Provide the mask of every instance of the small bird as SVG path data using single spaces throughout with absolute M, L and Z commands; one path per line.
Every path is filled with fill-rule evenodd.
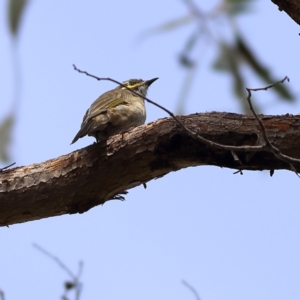
M 147 91 L 151 84 L 159 78 L 154 78 L 150 80 L 132 79 L 123 82 L 122 84 L 127 87 L 119 86 L 112 90 L 108 91 L 95 100 L 85 114 L 79 131 L 74 138 L 71 144 L 75 143 L 78 139 L 87 135 L 95 137 L 97 142 L 108 139 L 108 137 L 125 131 L 131 128 L 144 124 L 146 119 L 146 111 L 143 97 L 146 97 Z M 132 90 L 140 94 L 140 97 L 129 90 Z

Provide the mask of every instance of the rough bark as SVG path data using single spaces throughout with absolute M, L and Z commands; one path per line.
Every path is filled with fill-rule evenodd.
M 281 11 L 285 11 L 299 26 L 300 24 L 300 1 L 298 0 L 271 0 L 273 3 L 277 5 L 279 10 Z
M 113 136 L 106 142 L 95 144 L 63 156 L 40 163 L 8 170 L 0 172 L 0 225 L 4 226 L 54 216 L 66 214 L 82 213 L 97 205 L 102 204 L 125 190 L 129 189 L 173 171 L 192 166 L 211 165 L 236 169 L 249 170 L 264 170 L 289 169 L 289 165 L 275 158 L 273 154 L 265 151 L 258 152 L 251 156 L 243 151 L 237 153 L 242 165 L 235 161 L 230 151 L 215 149 L 194 140 L 185 133 L 172 118 L 166 118 L 136 128 L 125 134 Z M 188 128 L 195 131 L 199 129 L 202 136 L 213 141 L 228 145 L 256 145 L 261 129 L 253 116 L 228 113 L 214 113 L 197 114 L 186 116 L 180 118 Z M 286 115 L 284 116 L 261 116 L 271 142 L 285 154 L 296 158 L 300 158 L 300 116 Z M 300 167 L 294 166 L 299 172 Z

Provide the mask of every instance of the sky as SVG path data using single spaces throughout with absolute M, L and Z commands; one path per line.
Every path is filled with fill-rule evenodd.
M 66 215 L 0 228 L 0 288 L 5 294 L 5 299 L 59 299 L 63 292 L 63 282 L 70 279 L 67 273 L 48 257 L 32 246 L 36 243 L 57 257 L 76 274 L 79 262 L 83 260 L 83 291 L 80 299 L 175 299 L 196 299 L 194 294 L 182 283 L 183 279 L 197 291 L 202 300 L 300 299 L 300 221 L 299 178 L 290 171 L 276 171 L 272 178 L 268 172 L 243 171 L 243 175 L 234 175 L 234 170 L 208 166 L 202 166 L 181 170 L 147 183 L 147 190 L 140 186 L 130 190 L 125 202 L 111 201 L 80 215 Z M 20 106 L 17 112 L 17 121 L 14 131 L 11 155 L 17 166 L 25 166 L 61 156 L 92 144 L 93 138 L 86 137 L 69 146 L 79 128 L 86 109 L 102 93 L 116 86 L 110 82 L 99 82 L 73 71 L 72 65 L 101 77 L 111 77 L 120 81 L 135 78 L 149 79 L 160 77 L 149 89 L 148 97 L 174 111 L 179 92 L 186 73 L 178 63 L 178 57 L 186 40 L 195 27 L 192 23 L 174 31 L 139 39 L 142 33 L 163 23 L 186 15 L 188 11 L 183 1 L 140 1 L 136 0 L 86 1 L 63 1 L 59 3 L 35 0 L 30 2 L 23 20 L 17 49 L 21 68 Z M 290 76 L 289 88 L 298 96 L 297 84 L 299 76 L 299 27 L 270 1 L 257 1 L 250 14 L 237 20 L 241 30 L 260 59 L 267 64 L 278 78 Z M 210 69 L 217 50 L 213 43 L 208 41 L 193 54 L 199 61 L 199 67 L 187 100 L 185 114 L 212 111 L 241 112 L 239 105 L 232 95 L 229 78 Z M 1 101 L 0 119 L 11 111 L 14 92 L 13 58 L 11 40 L 7 30 L 6 5 L 4 0 L 0 6 L 0 32 L 2 48 L 0 61 Z M 292 104 L 284 103 L 273 92 L 261 92 L 255 98 L 264 114 L 297 114 L 300 109 L 299 101 Z M 147 103 L 147 123 L 167 116 L 164 112 Z M 250 88 L 264 85 L 246 70 Z M 210 6 L 202 1 L 195 1 L 205 12 L 218 1 L 211 1 Z

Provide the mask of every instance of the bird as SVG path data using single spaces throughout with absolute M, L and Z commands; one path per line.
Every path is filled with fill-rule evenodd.
M 110 136 L 127 131 L 131 128 L 144 124 L 146 119 L 146 110 L 144 101 L 144 97 L 146 97 L 149 86 L 159 78 L 154 78 L 149 80 L 136 79 L 132 79 L 125 81 L 114 89 L 106 92 L 97 98 L 91 105 L 84 115 L 80 130 L 77 133 L 71 143 L 71 144 L 75 143 L 78 139 L 87 135 L 95 137 L 97 143 L 108 139 Z M 139 94 L 140 95 L 134 94 L 131 90 Z

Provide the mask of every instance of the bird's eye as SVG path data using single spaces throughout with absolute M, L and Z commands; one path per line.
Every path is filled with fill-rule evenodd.
M 129 85 L 132 86 L 137 84 L 139 82 L 135 80 L 131 80 L 130 82 L 129 80 Z
M 140 85 L 140 81 L 136 80 L 131 80 L 129 81 L 127 86 L 132 89 L 138 88 Z
M 131 79 L 133 80 L 129 80 L 122 83 L 127 86 L 127 88 L 133 89 L 137 89 L 141 84 L 144 81 L 136 79 Z M 125 87 L 121 88 L 124 89 L 124 88 Z

